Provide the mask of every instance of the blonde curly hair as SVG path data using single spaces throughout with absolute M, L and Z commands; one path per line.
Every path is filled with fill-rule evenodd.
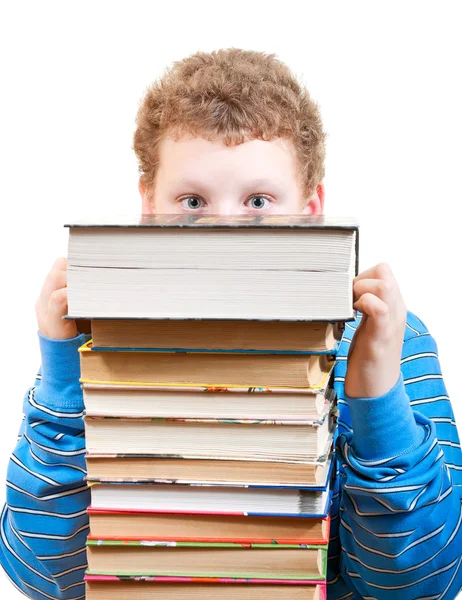
M 180 61 L 176 61 L 163 75 L 150 86 L 141 102 L 137 115 L 133 147 L 138 159 L 141 184 L 152 190 L 159 161 L 159 143 L 166 135 L 177 139 L 188 136 L 197 136 L 212 141 L 220 141 L 227 146 L 237 145 L 251 139 L 271 140 L 277 138 L 287 138 L 293 142 L 297 161 L 297 172 L 305 197 L 309 197 L 324 178 L 325 136 L 318 107 L 311 99 L 307 90 L 295 77 L 288 67 L 272 54 L 234 48 L 209 52 L 198 52 Z

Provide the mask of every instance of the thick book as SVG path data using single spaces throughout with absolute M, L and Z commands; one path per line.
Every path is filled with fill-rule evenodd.
M 186 541 L 193 539 L 197 541 L 223 541 L 247 543 L 251 542 L 268 543 L 289 543 L 328 544 L 330 529 L 330 515 L 323 518 L 308 518 L 269 516 L 260 516 L 196 513 L 171 513 L 121 510 L 98 509 L 90 506 L 87 510 L 89 516 L 90 538 L 155 539 Z
M 221 600 L 283 600 L 326 600 L 326 586 L 324 581 L 302 580 L 265 580 L 234 578 L 193 578 L 171 577 L 130 577 L 91 575 L 87 574 L 85 578 L 86 586 L 86 600 L 150 600 L 183 600 L 187 599 L 196 600 L 214 599 Z
M 83 383 L 82 388 L 86 414 L 92 416 L 195 418 L 242 419 L 308 420 L 325 412 L 326 404 L 335 404 L 335 392 L 331 386 L 315 388 L 278 388 L 265 386 L 253 387 L 198 386 L 150 385 L 146 386 L 138 385 Z
M 341 333 L 339 325 L 327 322 L 237 321 L 227 321 L 206 319 L 193 321 L 189 320 L 159 320 L 97 319 L 91 321 L 91 330 L 93 341 L 93 350 L 103 350 L 112 351 L 120 349 L 130 350 L 190 352 L 298 353 L 308 354 L 319 353 L 335 353 Z
M 332 492 L 329 485 L 325 491 L 301 490 L 303 489 L 210 486 L 206 485 L 132 484 L 91 483 L 91 506 L 98 509 L 154 511 L 186 513 L 245 514 L 256 516 L 280 516 L 314 518 L 325 518 L 329 511 Z
M 251 460 L 195 459 L 124 455 L 86 455 L 87 481 L 134 483 L 182 483 L 186 484 L 203 483 L 214 485 L 243 485 L 308 487 L 322 489 L 326 487 L 334 463 L 332 453 L 320 457 L 317 461 L 303 463 L 284 461 L 275 462 Z
M 79 348 L 81 368 L 81 382 L 86 383 L 155 384 L 161 383 L 207 385 L 234 385 L 246 387 L 268 386 L 283 387 L 308 387 L 320 388 L 324 386 L 335 363 L 335 358 L 330 355 L 301 355 L 214 353 L 158 353 L 119 351 L 115 352 L 93 351 L 91 340 Z
M 231 577 L 265 579 L 292 579 L 321 580 L 326 578 L 327 545 L 289 544 L 275 544 L 216 542 L 146 540 L 88 539 L 86 543 L 87 548 L 88 574 L 146 576 L 221 577 Z
M 314 421 L 241 420 L 233 419 L 128 418 L 84 416 L 87 453 L 106 454 L 160 455 L 165 457 L 250 459 L 302 461 L 316 460 L 327 453 L 331 446 L 335 421 L 331 412 L 327 412 Z
M 235 216 L 231 217 L 184 215 L 140 215 L 134 218 L 85 221 L 69 223 L 69 237 L 67 278 L 69 318 L 91 318 L 196 319 L 344 321 L 354 319 L 352 283 L 358 269 L 358 224 L 350 219 L 338 219 L 322 216 L 300 215 Z

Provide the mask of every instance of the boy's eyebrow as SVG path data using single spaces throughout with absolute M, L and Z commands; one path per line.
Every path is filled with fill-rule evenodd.
M 248 182 L 245 184 L 250 188 L 252 188 L 256 191 L 264 191 L 266 187 L 269 191 L 271 189 L 282 192 L 285 186 L 275 178 L 272 177 L 267 179 L 261 178 L 256 179 Z
M 284 191 L 285 187 L 282 182 L 274 178 L 258 178 L 256 179 L 242 182 L 242 187 L 250 191 L 258 192 L 271 191 L 275 191 L 281 193 Z M 198 190 L 202 190 L 207 191 L 207 183 L 204 181 L 185 178 L 181 178 L 173 182 L 173 183 L 178 186 L 194 188 Z

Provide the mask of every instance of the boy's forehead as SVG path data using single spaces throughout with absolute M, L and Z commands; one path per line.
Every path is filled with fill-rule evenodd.
M 185 184 L 195 182 L 199 168 L 202 172 L 205 167 L 208 172 L 233 173 L 239 172 L 243 174 L 252 172 L 255 184 L 263 184 L 266 180 L 275 181 L 283 175 L 293 175 L 295 171 L 295 155 L 293 143 L 289 140 L 282 138 L 266 141 L 256 139 L 248 140 L 240 144 L 232 146 L 226 146 L 220 141 L 211 141 L 201 137 L 192 137 L 176 139 L 165 137 L 159 145 L 159 170 L 166 172 L 175 172 L 175 180 L 182 179 Z
M 217 154 L 222 153 L 231 153 L 235 154 L 245 152 L 253 152 L 266 153 L 279 151 L 285 153 L 294 154 L 294 145 L 292 141 L 287 138 L 278 137 L 268 141 L 254 138 L 250 139 L 246 139 L 243 143 L 229 146 L 218 140 L 212 140 L 197 136 L 188 136 L 175 138 L 170 136 L 164 136 L 160 143 L 160 151 L 164 153 L 167 152 L 194 153 L 200 150 L 204 152 Z

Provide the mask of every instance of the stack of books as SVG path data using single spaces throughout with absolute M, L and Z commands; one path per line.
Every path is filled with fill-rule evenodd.
M 143 598 L 238 598 L 266 600 L 282 595 L 289 599 L 325 599 L 325 587 L 336 406 L 332 382 L 335 354 L 343 322 L 354 318 L 351 281 L 357 272 L 358 229 L 356 223 L 316 217 L 238 217 L 232 218 L 143 215 L 139 220 L 69 224 L 68 287 L 69 318 L 91 319 L 92 339 L 80 349 L 87 447 L 87 480 L 91 487 L 90 532 L 87 542 L 87 600 Z

